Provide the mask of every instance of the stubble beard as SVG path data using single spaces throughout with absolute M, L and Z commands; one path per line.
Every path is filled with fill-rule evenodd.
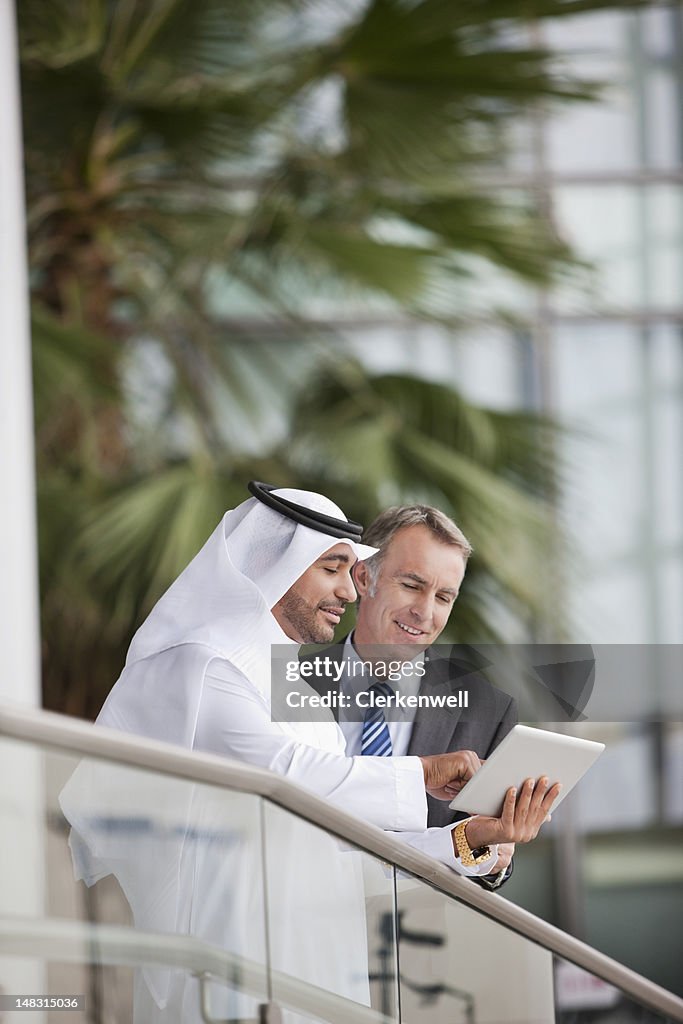
M 317 614 L 323 605 L 312 607 L 297 594 L 291 591 L 284 595 L 279 603 L 283 616 L 301 639 L 300 642 L 305 644 L 318 643 L 328 643 L 334 639 L 334 628 L 332 624 L 328 624 L 318 621 Z

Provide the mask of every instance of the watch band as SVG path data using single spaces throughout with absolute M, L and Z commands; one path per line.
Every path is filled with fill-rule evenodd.
M 467 824 L 470 819 L 466 821 L 461 821 L 456 825 L 454 830 L 455 844 L 458 856 L 463 866 L 470 867 L 480 864 L 487 860 L 490 856 L 490 847 L 486 846 L 473 850 L 468 843 L 465 830 Z

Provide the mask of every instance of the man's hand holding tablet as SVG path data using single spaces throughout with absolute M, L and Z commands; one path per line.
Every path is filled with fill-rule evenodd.
M 468 820 L 464 826 L 464 836 L 470 849 L 475 850 L 495 844 L 499 845 L 497 862 L 494 871 L 501 871 L 509 865 L 514 852 L 514 844 L 528 842 L 535 838 L 540 827 L 549 815 L 549 810 L 561 790 L 560 784 L 549 785 L 548 778 L 542 777 L 537 780 L 529 779 L 522 786 L 518 796 L 514 786 L 507 790 L 500 818 L 478 815 Z M 467 750 L 422 757 L 426 790 L 433 797 L 444 800 L 451 800 L 474 775 L 483 763 L 475 752 Z M 454 848 L 457 856 L 459 852 L 455 842 L 454 829 Z
M 480 815 L 473 817 L 466 823 L 465 833 L 469 846 L 474 849 L 495 843 L 525 843 L 534 839 L 544 821 L 549 820 L 550 810 L 562 788 L 560 783 L 550 784 L 546 776 L 536 780 L 532 778 L 525 781 L 518 795 L 516 787 L 509 788 L 504 799 L 502 815 L 498 818 Z
M 604 750 L 604 744 L 571 735 L 516 725 L 464 787 L 458 782 L 444 786 L 445 793 L 452 789 L 457 794 L 450 804 L 451 808 L 476 815 L 466 821 L 458 823 L 453 831 L 454 846 L 463 864 L 470 866 L 485 860 L 484 849 L 493 843 L 504 844 L 532 841 L 550 814 Z

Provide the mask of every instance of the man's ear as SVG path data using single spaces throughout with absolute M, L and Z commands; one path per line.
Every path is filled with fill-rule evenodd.
M 371 580 L 369 571 L 364 561 L 358 561 L 353 565 L 352 575 L 353 581 L 359 597 L 365 597 L 369 592 L 371 585 Z

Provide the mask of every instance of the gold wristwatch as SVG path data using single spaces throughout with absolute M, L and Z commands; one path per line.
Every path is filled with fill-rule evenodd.
M 490 857 L 490 846 L 486 846 L 475 849 L 471 848 L 467 840 L 465 829 L 469 820 L 459 822 L 454 828 L 455 843 L 457 854 L 463 866 L 470 867 L 480 864 Z

